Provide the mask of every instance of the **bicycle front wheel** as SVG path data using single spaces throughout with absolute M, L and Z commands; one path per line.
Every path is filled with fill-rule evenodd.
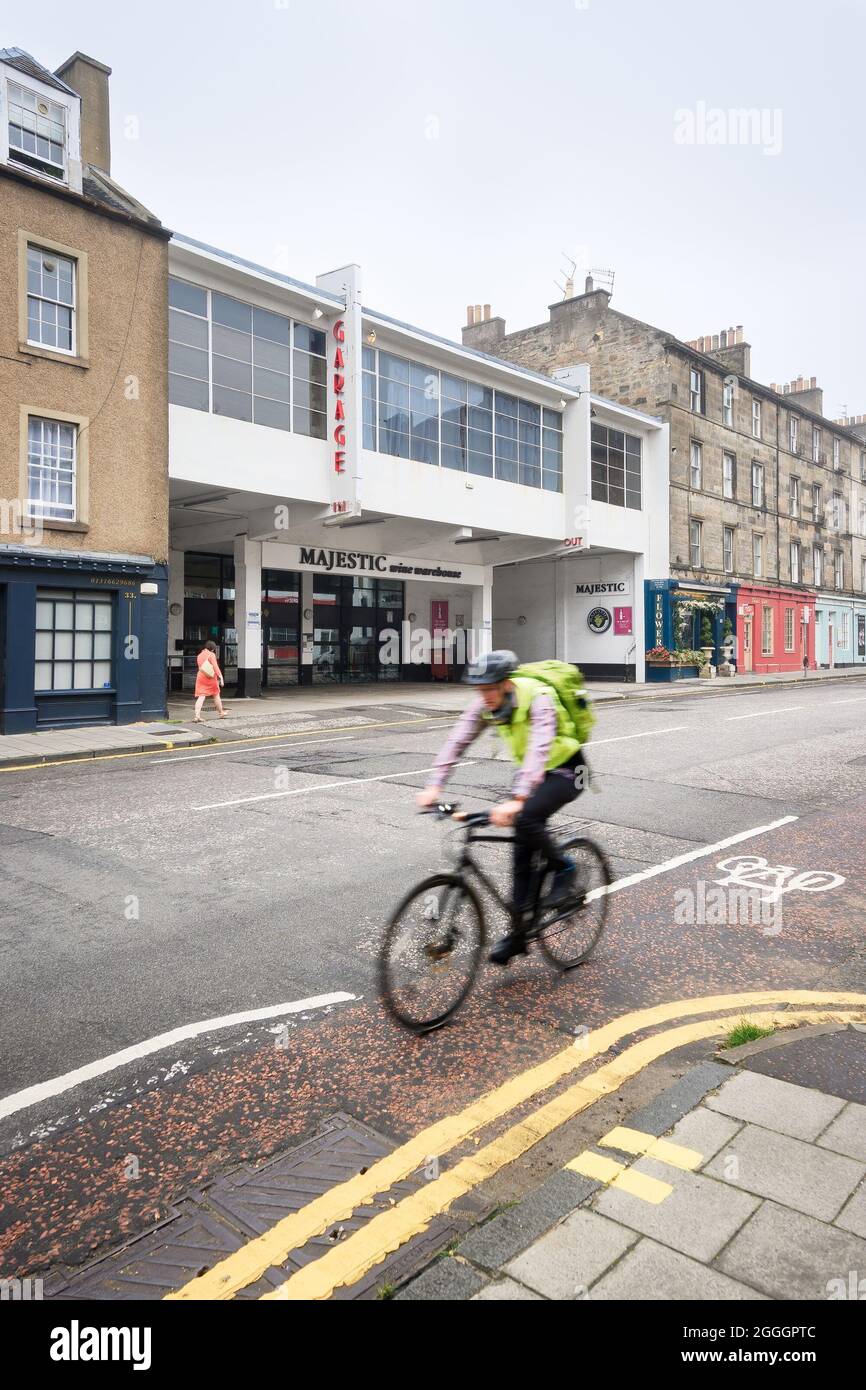
M 446 1023 L 466 999 L 477 974 L 485 938 L 483 909 L 475 892 L 460 875 L 440 874 L 423 881 L 407 895 L 394 912 L 386 930 L 379 957 L 379 988 L 384 1005 L 399 1023 L 417 1033 L 425 1033 Z
M 576 875 L 571 897 L 559 907 L 544 913 L 540 934 L 540 943 L 547 957 L 562 970 L 572 969 L 587 959 L 597 945 L 606 924 L 609 898 L 607 891 L 612 879 L 610 866 L 602 850 L 591 840 L 574 837 L 559 841 L 558 848 L 575 861 Z

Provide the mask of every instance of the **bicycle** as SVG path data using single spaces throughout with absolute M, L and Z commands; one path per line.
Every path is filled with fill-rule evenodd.
M 486 890 L 514 924 L 515 910 L 472 856 L 472 844 L 511 844 L 514 834 L 488 835 L 476 833 L 490 824 L 489 813 L 462 813 L 455 804 L 443 803 L 431 811 L 437 820 L 453 819 L 461 823 L 465 833 L 454 871 L 429 876 L 404 896 L 388 923 L 378 960 L 379 990 L 386 1008 L 398 1022 L 419 1035 L 443 1026 L 463 1004 L 475 981 L 487 940 L 487 920 L 477 884 Z M 603 850 L 587 837 L 565 832 L 556 837 L 557 848 L 574 860 L 577 871 L 570 897 L 555 907 L 545 907 L 545 896 L 554 872 L 546 862 L 536 866 L 533 901 L 526 941 L 538 941 L 546 957 L 564 974 L 586 961 L 597 945 L 606 924 L 611 869 Z

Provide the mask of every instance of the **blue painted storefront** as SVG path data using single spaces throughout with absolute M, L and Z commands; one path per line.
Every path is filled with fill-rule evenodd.
M 4 546 L 0 551 L 0 732 L 8 735 L 47 728 L 102 724 L 123 724 L 166 716 L 167 566 L 153 564 L 144 557 L 85 556 Z M 74 690 L 36 690 L 37 593 L 54 594 L 73 591 L 84 602 L 88 593 L 111 597 L 110 680 L 99 689 Z M 156 595 L 142 595 L 140 591 L 142 583 L 157 585 Z
M 816 660 L 819 668 L 840 667 L 866 664 L 866 603 L 839 595 L 820 593 L 816 601 Z
M 678 600 L 689 600 L 696 603 L 703 599 L 712 602 L 724 601 L 724 609 L 711 615 L 715 651 L 711 659 L 715 665 L 722 660 L 721 652 L 726 618 L 730 620 L 735 636 L 737 627 L 736 586 L 707 586 L 699 588 L 683 579 L 645 580 L 645 649 L 648 651 L 661 645 L 671 652 L 676 648 L 675 619 Z M 697 677 L 698 667 L 653 667 L 647 665 L 647 681 L 661 680 L 670 681 Z M 685 649 L 698 649 L 702 644 L 700 640 L 700 617 L 696 611 L 691 617 L 691 631 L 686 633 L 682 645 Z

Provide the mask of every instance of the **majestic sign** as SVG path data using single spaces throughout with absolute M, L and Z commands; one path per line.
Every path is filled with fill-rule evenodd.
M 346 365 L 343 347 L 346 339 L 345 321 L 341 319 L 334 324 L 333 333 L 336 344 L 333 375 L 333 392 L 335 405 L 333 439 L 337 447 L 334 453 L 334 471 L 338 474 L 345 474 L 346 448 L 346 416 L 345 401 L 346 379 Z
M 376 555 L 354 552 L 348 552 L 320 549 L 313 547 L 300 547 L 300 565 L 330 571 L 335 569 L 372 572 L 387 572 L 387 558 L 383 555 Z
M 630 584 L 628 580 L 621 580 L 617 581 L 604 581 L 576 584 L 576 594 L 589 596 L 602 595 L 620 595 L 625 596 L 630 594 Z
M 452 569 L 441 565 L 426 563 L 378 554 L 342 551 L 311 546 L 300 546 L 297 551 L 299 558 L 293 567 L 346 573 L 361 572 L 375 574 L 387 574 L 398 577 L 462 580 L 469 583 L 480 583 L 480 575 L 476 577 L 473 566 L 467 569 Z M 279 547 L 284 555 L 290 547 Z
M 607 608 L 599 607 L 595 607 L 589 613 L 587 619 L 588 626 L 592 632 L 599 635 L 608 631 L 612 622 L 612 617 L 610 612 Z

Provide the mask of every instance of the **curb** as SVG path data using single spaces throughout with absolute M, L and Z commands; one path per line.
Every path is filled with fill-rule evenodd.
M 794 1025 L 775 1031 L 772 1035 L 742 1044 L 732 1049 L 718 1049 L 714 1055 L 717 1062 L 733 1066 L 756 1055 L 802 1040 L 840 1032 L 847 1030 L 848 1025 L 831 1023 L 802 1026 Z
M 0 757 L 0 772 L 20 768 L 49 766 L 53 764 L 66 764 L 95 761 L 125 753 L 158 753 L 169 752 L 176 748 L 202 747 L 219 741 L 215 739 L 198 739 L 186 741 L 179 737 L 178 739 L 158 740 L 145 744 L 129 744 L 113 745 L 91 750 L 78 750 L 48 754 L 17 755 L 13 757 Z

